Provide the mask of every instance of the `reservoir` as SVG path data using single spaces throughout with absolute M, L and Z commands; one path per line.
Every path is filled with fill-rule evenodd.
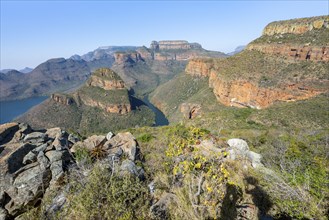
M 12 121 L 12 120 L 28 111 L 28 110 L 34 106 L 39 104 L 49 97 L 31 97 L 33 98 L 29 98 L 18 100 L 4 101 L 0 101 L 0 124 L 6 123 Z

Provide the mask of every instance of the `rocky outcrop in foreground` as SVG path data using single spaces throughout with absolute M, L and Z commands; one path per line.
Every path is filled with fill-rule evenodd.
M 135 165 L 134 161 L 138 156 L 138 145 L 134 137 L 129 132 L 114 135 L 110 132 L 107 136 L 92 136 L 82 141 L 59 128 L 55 128 L 39 131 L 33 131 L 27 124 L 9 123 L 0 125 L 0 213 L 0 219 L 11 219 L 16 217 L 33 207 L 38 206 L 44 194 L 51 189 L 63 185 L 68 170 L 76 169 L 75 166 L 74 154 L 81 149 L 85 149 L 96 157 L 100 156 L 103 160 L 103 164 L 107 164 L 113 171 L 118 172 L 122 175 L 132 175 L 140 178 L 144 178 L 144 172 L 142 168 Z M 61 196 L 61 206 L 65 204 L 66 198 Z M 127 159 L 121 159 L 125 154 Z M 102 154 L 97 154 L 94 152 L 102 152 Z

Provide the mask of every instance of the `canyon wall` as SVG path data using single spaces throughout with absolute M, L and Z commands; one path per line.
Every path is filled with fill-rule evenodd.
M 246 48 L 249 50 L 255 50 L 268 54 L 275 55 L 279 55 L 291 60 L 303 60 L 320 61 L 324 61 L 328 62 L 329 60 L 329 46 L 318 47 L 316 46 L 297 45 L 281 44 L 251 44 Z
M 302 34 L 307 32 L 310 31 L 319 29 L 324 28 L 328 29 L 329 27 L 329 17 L 327 16 L 317 16 L 319 17 L 304 18 L 287 20 L 283 21 L 276 21 L 269 24 L 265 27 L 263 31 L 263 35 L 288 34 L 286 33 L 298 34 Z

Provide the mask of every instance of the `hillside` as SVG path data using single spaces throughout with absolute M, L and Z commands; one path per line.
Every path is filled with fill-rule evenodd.
M 20 122 L 27 122 L 34 128 L 55 127 L 59 127 L 77 132 L 83 135 L 100 132 L 104 129 L 110 129 L 114 131 L 125 128 L 139 126 L 152 125 L 154 122 L 154 113 L 144 105 L 137 104 L 142 102 L 130 97 L 124 83 L 118 75 L 113 71 L 107 68 L 102 68 L 95 71 L 82 87 L 73 93 L 67 94 L 53 93 L 51 97 L 41 104 L 35 107 L 21 117 L 17 119 Z
M 54 92 L 67 90 L 79 86 L 89 77 L 90 73 L 89 67 L 85 61 L 77 61 L 70 59 L 59 58 L 57 59 L 52 59 L 45 62 L 36 67 L 33 71 L 28 74 L 26 74 L 15 71 L 15 73 L 11 72 L 1 76 L 0 81 L 0 100 L 4 100 L 19 99 L 29 97 L 45 95 L 49 95 Z

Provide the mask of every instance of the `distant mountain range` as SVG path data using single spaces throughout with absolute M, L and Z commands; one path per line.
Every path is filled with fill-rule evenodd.
M 31 70 L 26 68 L 22 72 L 14 70 L 4 71 L 7 73 L 0 73 L 0 100 L 10 100 L 45 95 L 49 95 L 55 92 L 70 90 L 78 87 L 86 81 L 93 70 L 103 67 L 113 67 L 118 74 L 124 79 L 129 89 L 133 89 L 140 94 L 153 90 L 156 86 L 168 80 L 185 68 L 187 60 L 198 57 L 226 57 L 224 53 L 213 51 L 208 51 L 202 48 L 200 44 L 183 41 L 152 41 L 150 48 L 131 46 L 112 46 L 100 47 L 95 50 L 83 55 L 74 55 L 67 59 L 61 58 L 51 59 L 39 65 L 26 76 L 23 72 Z
M 234 51 L 229 53 L 227 53 L 227 55 L 232 56 L 242 51 L 246 48 L 246 45 L 243 45 L 236 47 Z
M 33 69 L 28 67 L 23 68 L 25 69 L 18 70 L 19 71 L 17 72 L 25 73 L 29 73 L 33 71 Z M 5 74 L 9 72 L 14 70 L 17 71 L 17 70 L 13 69 L 2 69 L 1 71 L 0 69 L 0 73 L 5 73 Z

